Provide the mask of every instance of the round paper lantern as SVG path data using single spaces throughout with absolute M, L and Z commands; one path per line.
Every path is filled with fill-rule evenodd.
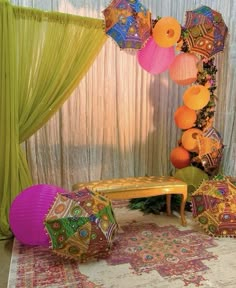
M 174 115 L 174 120 L 177 126 L 181 129 L 185 130 L 193 127 L 194 124 L 197 118 L 196 112 L 192 109 L 188 108 L 189 107 L 182 105 L 184 106 L 180 106 L 176 111 Z
M 202 85 L 195 85 L 190 87 L 184 92 L 183 99 L 185 106 L 186 106 L 191 109 L 196 110 L 197 110 L 201 109 L 207 105 L 210 99 L 210 94 L 209 89 Z
M 163 72 L 168 69 L 175 57 L 175 52 L 174 47 L 164 48 L 159 46 L 153 39 L 153 37 L 150 37 L 146 44 L 142 49 L 137 52 L 137 56 L 138 62 L 143 69 L 152 74 L 158 74 Z
M 169 73 L 170 77 L 173 81 L 179 85 L 183 85 L 183 86 L 191 84 L 197 80 L 197 76 L 198 70 L 197 65 L 198 59 L 195 55 L 187 53 L 182 53 L 178 55 L 177 55 L 174 60 L 171 64 L 169 69 Z
M 10 208 L 9 220 L 11 229 L 17 240 L 27 245 L 38 245 L 45 246 L 49 247 L 49 238 L 45 232 L 44 219 L 49 209 L 53 203 L 55 198 L 58 193 L 65 192 L 63 189 L 56 186 L 44 184 L 38 184 L 30 187 L 22 191 L 14 200 Z
M 196 128 L 191 128 L 193 129 L 189 129 L 184 132 L 181 139 L 182 144 L 185 149 L 191 152 L 198 152 L 198 142 L 197 137 L 202 134 L 202 132 L 201 130 Z
M 172 162 L 173 166 L 179 169 L 186 167 L 190 165 L 190 154 L 187 150 L 180 146 L 181 147 L 177 147 L 172 150 L 170 156 L 171 164 Z
M 170 47 L 174 45 L 179 40 L 181 33 L 181 27 L 179 23 L 175 18 L 171 17 L 163 17 L 156 23 L 153 29 L 153 36 L 154 40 L 159 46 L 164 47 Z

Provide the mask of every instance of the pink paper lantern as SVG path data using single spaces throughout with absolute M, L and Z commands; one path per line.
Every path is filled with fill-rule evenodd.
M 138 62 L 143 69 L 152 74 L 159 74 L 163 72 L 169 68 L 171 64 L 175 57 L 175 51 L 173 46 L 168 48 L 159 47 L 153 39 L 153 37 L 150 37 L 147 42 L 145 46 L 140 50 L 137 52 L 137 56 Z
M 195 55 L 188 53 L 182 53 L 178 55 L 177 55 L 171 64 L 169 69 L 169 73 L 170 77 L 173 81 L 179 85 L 183 85 L 183 86 L 191 84 L 197 80 L 197 75 L 198 71 L 197 64 L 199 60 Z
M 10 208 L 9 220 L 11 229 L 17 240 L 27 245 L 38 245 L 45 246 L 49 247 L 50 243 L 48 235 L 46 233 L 44 223 L 44 219 L 49 209 L 53 203 L 56 196 L 59 193 L 65 192 L 65 190 L 59 187 L 51 185 L 43 184 L 39 184 L 27 188 L 20 193 L 14 200 Z

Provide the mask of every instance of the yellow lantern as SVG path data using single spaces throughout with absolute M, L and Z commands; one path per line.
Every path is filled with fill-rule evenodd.
M 181 140 L 183 147 L 187 150 L 191 152 L 197 152 L 198 154 L 198 136 L 201 135 L 202 135 L 202 131 L 200 129 L 194 128 L 193 128 L 186 130 L 183 134 Z
M 173 166 L 179 169 L 186 167 L 190 165 L 190 154 L 187 150 L 180 146 L 181 147 L 177 147 L 172 150 L 170 156 L 171 164 L 172 162 Z
M 201 109 L 207 105 L 210 99 L 210 93 L 208 88 L 202 85 L 195 85 L 190 87 L 184 92 L 183 99 L 185 106 L 186 106 L 191 109 L 196 110 L 197 110 Z
M 175 18 L 171 17 L 163 17 L 156 23 L 153 29 L 152 35 L 155 42 L 161 47 L 170 47 L 174 45 L 179 40 L 181 33 L 181 27 L 179 23 Z
M 174 120 L 177 126 L 181 129 L 185 130 L 193 127 L 194 124 L 197 118 L 196 112 L 192 109 L 188 108 L 189 107 L 182 105 L 184 106 L 180 106 L 175 112 L 174 116 Z
M 198 71 L 197 64 L 199 60 L 198 57 L 193 54 L 187 53 L 182 53 L 178 55 L 177 55 L 174 60 L 170 66 L 169 71 L 170 78 L 176 83 L 179 85 L 183 85 L 183 86 L 191 84 L 197 80 L 197 75 Z

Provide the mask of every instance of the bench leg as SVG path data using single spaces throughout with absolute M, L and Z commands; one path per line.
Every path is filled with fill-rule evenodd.
M 183 194 L 182 192 L 182 198 L 180 210 L 181 220 L 182 225 L 185 226 L 187 225 L 187 222 L 185 216 L 185 207 L 187 199 L 187 192 L 186 190 Z
M 180 209 L 181 223 L 184 227 L 185 225 L 186 227 L 187 223 L 185 216 L 185 207 L 187 199 L 187 191 L 181 194 L 182 196 L 181 204 Z M 171 216 L 172 215 L 171 208 L 171 194 L 167 194 L 166 197 L 167 213 L 168 216 Z
M 170 216 L 171 216 L 172 212 L 171 211 L 171 194 L 167 194 L 166 197 L 167 212 L 167 215 Z

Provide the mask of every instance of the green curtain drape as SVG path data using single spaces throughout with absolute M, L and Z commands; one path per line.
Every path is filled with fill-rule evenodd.
M 11 236 L 8 219 L 10 206 L 16 195 L 23 189 L 32 184 L 31 176 L 24 153 L 19 145 L 41 127 L 58 109 L 70 95 L 73 90 L 88 70 L 107 38 L 103 30 L 103 20 L 51 12 L 45 12 L 38 10 L 13 6 L 6 0 L 0 0 L 0 90 L 0 240 Z

